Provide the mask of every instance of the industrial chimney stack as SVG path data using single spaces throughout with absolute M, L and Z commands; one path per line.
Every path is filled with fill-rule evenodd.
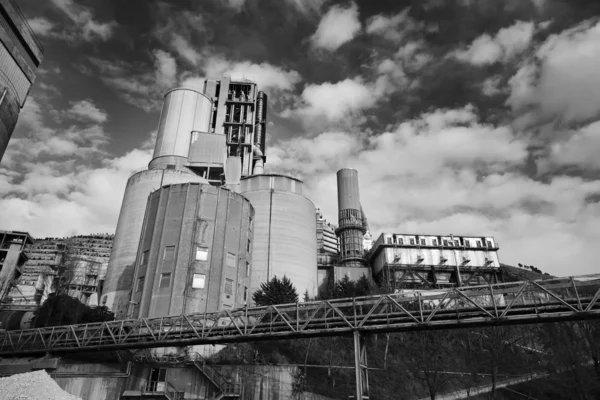
M 363 239 L 366 232 L 366 225 L 360 202 L 358 180 L 358 174 L 356 170 L 344 168 L 338 171 L 337 176 L 338 202 L 338 227 L 335 232 L 339 239 L 340 250 L 339 261 L 339 265 L 343 267 L 366 267 L 366 261 L 364 256 Z

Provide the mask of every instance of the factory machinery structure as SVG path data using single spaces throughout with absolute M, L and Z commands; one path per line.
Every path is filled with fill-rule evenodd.
M 171 89 L 165 94 L 153 156 L 146 170 L 135 173 L 128 179 L 105 275 L 96 273 L 100 305 L 110 307 L 119 321 L 132 320 L 144 321 L 176 315 L 222 315 L 210 326 L 189 325 L 192 331 L 213 332 L 217 327 L 235 330 L 243 341 L 248 329 L 264 333 L 259 314 L 241 324 L 231 311 L 252 307 L 252 294 L 265 282 L 276 276 L 289 278 L 299 293 L 315 299 L 320 285 L 334 282 L 346 276 L 353 280 L 366 276 L 402 296 L 420 296 L 421 290 L 436 289 L 460 295 L 458 288 L 481 284 L 495 284 L 500 280 L 496 241 L 490 237 L 474 237 L 395 234 L 384 233 L 372 244 L 366 215 L 360 201 L 358 171 L 348 168 L 338 170 L 338 225 L 329 224 L 306 196 L 302 180 L 276 173 L 265 173 L 266 152 L 267 97 L 253 82 L 223 77 L 217 80 L 207 80 L 202 88 L 182 87 Z M 162 340 L 175 328 L 166 325 L 143 333 L 159 340 L 157 346 L 149 345 L 142 336 L 135 336 L 130 326 L 123 325 L 119 333 L 111 330 L 99 334 L 122 338 L 121 347 L 133 349 L 132 341 L 154 348 L 149 354 L 150 358 L 176 353 L 190 360 L 205 350 L 206 340 L 180 338 L 164 347 Z M 318 335 L 341 334 L 356 328 L 357 315 L 350 317 L 339 307 L 323 314 L 325 324 L 310 333 Z M 136 398 L 155 385 L 162 372 L 145 366 L 143 389 L 136 394 L 130 384 L 127 398 Z M 224 381 L 201 361 L 191 368 L 210 382 L 203 385 L 221 387 Z M 301 332 L 300 326 L 312 326 L 313 317 L 292 317 L 278 313 L 281 324 Z M 124 386 L 117 386 L 111 394 L 104 389 L 103 398 L 122 398 Z M 397 303 L 400 312 L 406 308 L 398 297 L 387 297 L 384 310 Z M 382 311 L 379 305 L 365 318 L 361 327 Z M 328 318 L 339 318 L 347 327 L 328 325 Z M 310 304 L 315 316 L 322 311 L 314 302 Z M 98 344 L 91 336 L 78 343 Z M 12 347 L 12 335 L 8 335 L 3 345 Z M 266 338 L 278 338 L 279 332 L 267 332 Z M 42 343 L 53 343 L 54 339 L 41 335 Z M 421 325 L 434 318 L 421 314 Z M 413 314 L 401 317 L 416 321 Z M 189 389 L 182 390 L 190 396 L 195 389 Z M 86 398 L 90 393 L 74 393 Z M 249 328 L 251 319 L 257 327 Z

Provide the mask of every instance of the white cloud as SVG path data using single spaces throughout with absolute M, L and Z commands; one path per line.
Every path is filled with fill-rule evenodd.
M 228 7 L 238 12 L 239 12 L 243 9 L 246 0 L 226 0 L 225 3 Z
M 71 108 L 67 111 L 69 115 L 79 119 L 86 120 L 101 124 L 107 121 L 108 115 L 104 111 L 97 108 L 95 104 L 88 100 L 82 100 L 73 104 Z
M 312 15 L 320 13 L 322 8 L 329 0 L 286 0 L 286 2 L 292 6 L 305 15 Z
M 535 60 L 525 64 L 521 68 L 510 81 L 512 91 L 507 103 L 515 111 L 523 115 L 521 120 L 522 126 L 557 117 L 562 122 L 572 122 L 585 121 L 600 114 L 600 54 L 600 22 L 593 24 L 588 21 L 575 27 L 550 36 L 540 47 L 535 54 Z
M 153 52 L 155 59 L 155 71 L 156 81 L 161 88 L 168 88 L 174 85 L 176 82 L 177 67 L 175 59 L 168 53 L 164 51 L 160 50 L 156 50 Z
M 41 36 L 48 36 L 53 29 L 55 25 L 47 19 L 42 17 L 37 17 L 28 20 L 28 23 L 36 35 Z
M 355 3 L 351 3 L 350 7 L 346 8 L 338 5 L 331 7 L 321 20 L 315 33 L 310 39 L 314 47 L 334 51 L 357 36 L 361 29 L 361 24 L 359 20 L 359 14 L 358 7 Z
M 87 41 L 90 41 L 98 39 L 105 41 L 111 38 L 117 23 L 113 21 L 106 23 L 99 22 L 94 19 L 92 11 L 88 8 L 79 4 L 75 4 L 72 0 L 52 0 L 52 3 L 67 15 L 75 25 L 82 35 L 70 33 L 63 33 L 65 37 L 72 40 L 76 40 L 82 37 Z
M 201 55 L 189 42 L 189 41 L 182 36 L 178 34 L 174 33 L 171 40 L 171 46 L 179 56 L 183 58 L 191 64 L 195 66 L 201 61 Z
M 509 27 L 500 29 L 494 37 L 484 34 L 475 39 L 466 49 L 457 51 L 451 55 L 462 61 L 477 65 L 487 65 L 499 62 L 508 62 L 529 48 L 536 28 L 532 22 L 517 21 L 515 24 Z
M 373 232 L 391 231 L 439 234 L 465 234 L 494 235 L 501 245 L 500 258 L 502 262 L 532 264 L 551 274 L 563 275 L 595 272 L 596 243 L 600 238 L 600 228 L 597 223 L 600 213 L 600 204 L 588 202 L 589 197 L 600 195 L 600 181 L 558 175 L 547 182 L 537 181 L 519 172 L 527 165 L 529 138 L 519 136 L 509 126 L 494 126 L 480 122 L 475 109 L 471 106 L 460 109 L 435 111 L 402 123 L 396 129 L 376 135 L 368 135 L 345 132 L 326 132 L 314 138 L 298 138 L 281 142 L 270 148 L 268 170 L 283 173 L 290 173 L 304 179 L 307 196 L 322 210 L 328 220 L 334 223 L 337 217 L 335 171 L 343 167 L 356 168 L 359 172 L 361 199 Z M 563 266 L 570 265 L 568 272 Z
M 404 10 L 397 14 L 392 16 L 378 15 L 369 18 L 366 28 L 366 33 L 372 35 L 378 35 L 395 42 L 400 42 L 408 31 L 413 30 L 418 25 L 408 14 L 411 9 L 407 7 Z
M 548 170 L 550 166 L 570 166 L 577 167 L 584 170 L 600 170 L 600 157 L 597 156 L 600 154 L 600 121 L 596 121 L 572 133 L 570 137 L 564 140 L 555 142 L 550 145 L 548 157 L 540 160 L 540 166 L 544 171 Z
M 317 117 L 324 117 L 330 121 L 336 121 L 346 117 L 351 116 L 367 108 L 374 106 L 376 101 L 373 90 L 371 86 L 362 82 L 358 77 L 353 79 L 347 79 L 334 83 L 311 84 L 306 86 L 301 95 L 301 104 L 294 110 L 289 112 L 304 118 Z
M 42 164 L 31 164 L 25 179 L 20 183 L 11 185 L 9 194 L 5 192 L 0 200 L 0 218 L 3 222 L 3 229 L 27 231 L 37 237 L 70 235 L 74 232 L 81 234 L 95 232 L 114 232 L 127 179 L 131 173 L 146 166 L 152 152 L 135 149 L 122 156 L 106 160 L 103 167 L 95 169 L 80 168 L 68 174 Z M 0 170 L 0 183 L 2 180 L 2 175 Z
M 205 69 L 205 73 L 207 78 L 217 79 L 224 75 L 230 76 L 233 79 L 248 79 L 254 81 L 261 89 L 270 88 L 285 90 L 292 90 L 301 79 L 299 73 L 293 70 L 286 70 L 280 67 L 267 63 L 256 64 L 248 61 L 236 62 L 229 61 L 219 56 L 213 56 L 208 59 Z

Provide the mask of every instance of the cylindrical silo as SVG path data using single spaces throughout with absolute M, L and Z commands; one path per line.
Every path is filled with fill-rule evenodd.
M 366 267 L 366 262 L 364 255 L 363 240 L 365 232 L 365 223 L 359 196 L 358 174 L 357 170 L 345 168 L 338 171 L 337 176 L 338 202 L 338 227 L 335 232 L 339 239 L 340 250 L 339 259 L 339 265 L 346 267 Z
M 242 307 L 246 300 L 250 279 L 250 255 L 249 246 L 253 238 L 251 227 L 253 209 L 249 201 L 242 196 L 223 188 L 195 183 L 166 185 L 151 194 L 149 198 L 135 265 L 134 281 L 129 310 L 129 318 L 156 317 L 214 311 Z
M 165 95 L 161 116 L 159 123 L 155 148 L 153 158 L 149 164 L 149 168 L 165 168 L 169 165 L 173 165 L 177 168 L 185 164 L 189 154 L 192 131 L 203 132 L 209 132 L 210 122 L 212 111 L 212 100 L 197 89 L 189 88 L 175 88 L 168 91 Z
M 269 280 L 274 276 L 281 278 L 285 275 L 292 281 L 301 300 L 304 292 L 308 290 L 309 296 L 314 296 L 317 290 L 317 255 L 315 205 L 302 194 L 302 181 L 291 177 L 274 174 L 252 175 L 241 180 L 240 193 L 251 201 L 255 211 L 254 228 L 254 242 L 252 254 L 251 294 L 260 288 L 260 284 Z
M 152 169 L 134 174 L 128 179 L 123 199 L 105 279 L 100 304 L 105 305 L 115 312 L 117 319 L 125 316 L 132 283 L 135 261 L 144 217 L 149 194 L 167 184 L 192 182 L 207 183 L 205 179 L 186 171 L 166 169 Z

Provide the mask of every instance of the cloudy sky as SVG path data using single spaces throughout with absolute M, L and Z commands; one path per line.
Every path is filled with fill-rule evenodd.
M 294 174 L 305 181 L 308 196 L 331 222 L 336 221 L 335 171 L 345 166 L 359 170 L 362 202 L 374 235 L 384 232 L 493 235 L 499 241 L 501 262 L 530 264 L 552 274 L 563 275 L 600 272 L 600 2 L 579 0 L 422 0 L 407 1 L 247 0 L 158 1 L 154 0 L 18 0 L 19 5 L 45 47 L 44 61 L 0 167 L 0 229 L 27 230 L 37 237 L 114 231 L 126 178 L 149 163 L 164 90 L 179 84 L 200 84 L 204 78 L 226 74 L 254 79 L 269 95 L 267 171 Z

